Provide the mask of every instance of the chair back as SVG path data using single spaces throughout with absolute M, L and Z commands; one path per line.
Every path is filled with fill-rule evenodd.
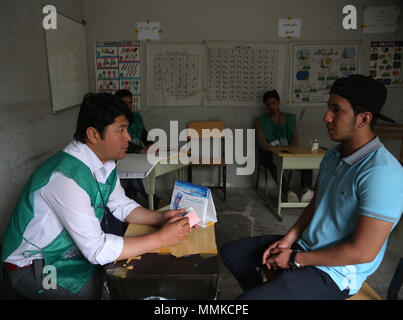
M 399 160 L 402 165 L 403 165 L 403 124 L 395 123 L 390 123 L 378 122 L 375 126 L 374 130 L 380 139 L 381 140 L 400 140 L 400 152 L 398 160 Z
M 213 138 L 221 138 L 223 137 L 222 132 L 225 128 L 224 122 L 222 121 L 200 121 L 198 122 L 189 122 L 188 125 L 188 129 L 193 129 L 197 132 L 199 140 L 200 139 Z M 203 134 L 203 129 L 208 129 L 211 131 L 211 135 L 209 134 L 210 135 Z M 193 137 L 191 130 L 189 130 L 189 134 L 188 135 L 191 139 L 197 137 Z M 218 131 L 216 130 L 212 130 L 214 129 L 218 129 Z
M 188 139 L 190 139 L 192 152 L 191 159 L 192 163 L 215 164 L 225 164 L 224 155 L 224 134 L 225 125 L 223 121 L 201 121 L 197 122 L 188 122 Z M 203 148 L 205 144 L 211 145 L 212 142 L 212 148 Z

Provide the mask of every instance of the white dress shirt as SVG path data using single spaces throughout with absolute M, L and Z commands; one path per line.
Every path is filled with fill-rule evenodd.
M 44 258 L 41 253 L 30 257 L 24 257 L 24 252 L 28 250 L 36 250 L 48 246 L 65 228 L 86 259 L 93 264 L 103 265 L 114 261 L 120 254 L 123 248 L 123 238 L 112 234 L 105 234 L 102 230 L 91 203 L 89 195 L 72 179 L 59 172 L 53 172 L 48 184 L 34 192 L 34 217 L 29 223 L 23 235 L 25 239 L 16 250 L 5 261 L 20 266 L 31 264 L 34 259 Z M 105 183 L 109 175 L 116 166 L 115 161 L 108 161 L 103 164 L 95 154 L 87 145 L 80 142 L 73 141 L 63 151 L 77 158 L 89 167 L 92 173 L 100 183 Z M 114 191 L 110 195 L 107 205 L 116 218 L 123 221 L 139 204 L 127 197 L 118 177 Z

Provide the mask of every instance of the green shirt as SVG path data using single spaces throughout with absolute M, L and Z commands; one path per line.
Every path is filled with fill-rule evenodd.
M 289 113 L 285 113 L 286 120 L 286 124 L 280 124 L 272 121 L 267 113 L 266 113 L 258 118 L 261 122 L 265 135 L 267 142 L 274 146 L 286 147 L 292 143 L 292 139 L 294 134 L 296 121 L 296 115 Z
M 142 136 L 144 128 L 144 124 L 141 116 L 139 112 L 134 112 L 133 115 L 133 119 L 132 124 L 128 129 L 128 131 L 131 137 L 131 142 L 144 148 L 144 144 L 142 140 Z

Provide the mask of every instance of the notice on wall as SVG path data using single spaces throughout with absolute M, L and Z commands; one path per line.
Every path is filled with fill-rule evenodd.
M 387 7 L 368 7 L 364 9 L 364 16 L 363 33 L 397 33 L 398 29 L 400 17 L 400 8 L 397 6 L 391 6 Z
M 251 42 L 244 43 L 208 41 L 208 87 L 207 98 L 204 104 L 208 105 L 253 106 L 261 106 L 264 92 L 268 90 L 277 89 L 281 95 L 282 90 L 285 50 L 282 44 L 275 44 Z
M 359 56 L 360 42 L 343 43 L 337 42 L 334 43 L 307 43 L 293 44 L 291 49 L 292 59 L 292 66 L 290 79 L 291 83 L 291 97 L 290 99 L 292 103 L 322 103 L 328 100 L 329 91 L 335 79 L 359 72 Z
M 370 75 L 374 78 L 382 81 L 387 86 L 402 86 L 403 84 L 402 72 L 403 52 L 403 41 L 371 41 L 370 58 L 370 62 L 369 69 Z
M 293 38 L 300 37 L 301 33 L 301 19 L 294 19 L 288 18 L 290 19 L 279 19 L 278 32 L 278 36 L 280 37 Z
M 96 42 L 96 55 L 95 59 L 96 69 L 96 84 L 97 92 L 107 92 L 113 94 L 118 90 L 123 89 L 129 90 L 133 95 L 133 106 L 135 111 L 141 111 L 141 95 L 140 82 L 141 78 L 140 61 L 140 43 L 137 41 L 115 41 L 113 42 Z
M 136 31 L 137 35 L 137 40 L 160 40 L 160 35 L 161 31 L 160 26 L 160 22 L 147 21 L 145 22 L 141 22 L 137 23 L 137 27 Z

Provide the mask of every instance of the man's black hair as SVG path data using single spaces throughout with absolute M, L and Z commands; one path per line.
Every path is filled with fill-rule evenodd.
M 106 127 L 114 122 L 117 117 L 124 115 L 129 122 L 129 126 L 132 121 L 132 114 L 126 103 L 114 95 L 107 93 L 89 93 L 84 96 L 80 109 L 77 121 L 76 130 L 74 134 L 74 139 L 83 143 L 86 143 L 87 137 L 86 131 L 88 127 L 93 127 L 99 132 L 102 139 L 104 136 L 104 131 Z
M 277 91 L 275 90 L 268 90 L 270 91 L 266 91 L 263 96 L 263 102 L 264 104 L 267 100 L 267 99 L 271 98 L 275 98 L 279 101 L 280 101 L 280 97 Z
M 115 92 L 115 96 L 121 99 L 121 98 L 125 97 L 129 96 L 127 97 L 132 97 L 133 95 L 129 90 L 125 89 L 120 89 L 122 90 L 119 90 Z

